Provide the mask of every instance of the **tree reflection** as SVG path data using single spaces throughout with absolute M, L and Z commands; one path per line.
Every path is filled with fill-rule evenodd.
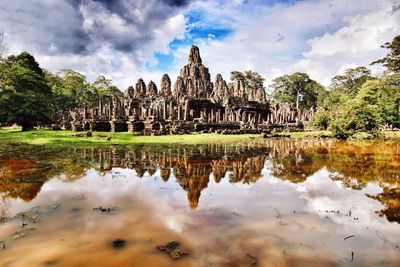
M 400 223 L 399 215 L 400 144 L 393 142 L 359 142 L 355 143 L 318 139 L 293 140 L 289 139 L 266 140 L 260 139 L 248 143 L 226 144 L 215 144 L 192 146 L 177 145 L 171 146 L 149 146 L 52 149 L 39 147 L 24 147 L 2 152 L 0 159 L 0 192 L 3 192 L 3 197 L 18 198 L 28 201 L 36 196 L 45 182 L 54 176 L 69 182 L 82 178 L 89 169 L 95 169 L 101 176 L 115 168 L 133 169 L 138 177 L 150 176 L 159 178 L 166 182 L 176 181 L 187 194 L 189 205 L 193 209 L 198 206 L 201 193 L 210 184 L 210 178 L 219 183 L 224 179 L 229 179 L 229 183 L 242 183 L 247 184 L 256 183 L 262 176 L 262 171 L 265 166 L 272 176 L 294 183 L 301 183 L 324 167 L 330 172 L 331 179 L 339 181 L 346 187 L 356 190 L 362 189 L 369 183 L 378 184 L 384 191 L 376 196 L 368 196 L 382 203 L 386 208 L 377 214 L 384 216 L 390 221 Z

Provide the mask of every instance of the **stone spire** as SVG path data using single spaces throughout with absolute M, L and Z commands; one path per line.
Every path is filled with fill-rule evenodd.
M 172 95 L 171 88 L 171 81 L 168 75 L 169 74 L 164 74 L 162 77 L 161 81 L 160 94 L 166 97 L 170 96 Z
M 156 84 L 152 81 L 150 81 L 147 86 L 147 95 L 151 98 L 155 97 L 156 95 L 157 97 L 157 88 Z
M 146 85 L 143 80 L 143 79 L 140 78 L 137 82 L 135 86 L 135 98 L 143 98 L 146 94 Z
M 223 78 L 221 74 L 217 74 L 216 77 L 214 84 L 214 99 L 216 99 L 218 103 L 224 100 L 229 96 L 229 89 L 226 82 Z
M 202 63 L 200 56 L 199 48 L 195 46 L 192 46 L 188 59 L 189 63 L 180 70 L 180 74 L 175 85 L 174 89 L 179 89 L 180 95 L 182 95 L 182 92 L 185 92 L 185 96 L 188 96 L 192 98 L 208 98 L 212 96 L 213 90 L 213 85 L 211 82 L 209 71 Z M 178 91 L 174 91 L 174 95 L 178 95 Z M 179 80 L 179 84 L 177 86 L 178 80 Z M 182 81 L 179 79 L 184 79 Z
M 129 86 L 127 89 L 126 94 L 131 98 L 135 97 L 134 96 L 134 87 L 133 86 Z
M 246 99 L 245 88 L 245 86 L 243 80 L 237 79 L 236 81 L 235 79 L 234 90 L 234 96 L 236 97 L 240 97 L 244 99 Z
M 183 97 L 187 95 L 185 81 L 181 76 L 178 76 L 174 86 L 174 97 L 179 100 L 182 96 L 184 96 Z
M 200 51 L 198 47 L 194 45 L 192 45 L 190 51 L 188 59 L 190 65 L 191 64 L 202 64 L 202 60 L 200 56 Z
M 260 88 L 259 89 L 257 93 L 257 101 L 264 104 L 267 102 L 266 97 L 266 93 L 264 88 L 262 87 Z

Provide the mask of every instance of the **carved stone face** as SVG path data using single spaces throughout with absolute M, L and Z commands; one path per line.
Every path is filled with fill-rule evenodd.
M 127 93 L 129 97 L 133 98 L 134 94 L 134 90 L 133 86 L 129 86 L 127 90 Z

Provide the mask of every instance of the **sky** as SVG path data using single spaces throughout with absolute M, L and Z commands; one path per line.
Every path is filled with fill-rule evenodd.
M 233 70 L 251 70 L 259 72 L 265 79 L 266 87 L 276 77 L 298 71 L 306 72 L 312 78 L 325 85 L 329 85 L 330 81 L 335 75 L 343 73 L 346 69 L 358 66 L 367 66 L 378 76 L 383 70 L 378 65 L 368 66 L 371 62 L 384 56 L 387 51 L 380 46 L 400 33 L 400 0 L 200 0 L 25 0 L 0 0 L 0 31 L 6 34 L 8 54 L 15 54 L 25 51 L 32 53 L 42 67 L 55 72 L 69 67 L 86 75 L 89 82 L 101 74 L 110 79 L 123 91 L 130 85 L 134 85 L 139 78 L 144 78 L 146 83 L 151 79 L 158 85 L 163 74 L 168 73 L 174 82 L 179 73 L 179 69 L 187 63 L 188 52 L 192 44 L 199 46 L 204 65 L 209 68 L 213 81 L 217 73 L 221 73 L 225 80 L 229 80 L 229 73 Z

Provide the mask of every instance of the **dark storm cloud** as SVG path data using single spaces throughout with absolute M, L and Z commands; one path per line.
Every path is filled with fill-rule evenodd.
M 20 45 L 26 50 L 50 55 L 59 54 L 85 54 L 94 52 L 103 45 L 109 45 L 119 51 L 135 53 L 137 49 L 154 39 L 154 30 L 160 27 L 170 18 L 175 15 L 190 3 L 186 0 L 105 0 L 40 0 L 36 1 L 15 0 L 11 1 L 0 1 L 0 31 L 6 33 L 10 42 Z
M 190 1 L 188 0 L 164 0 L 162 1 L 169 5 L 174 6 L 178 6 L 178 7 L 187 5 Z
M 90 40 L 88 35 L 82 27 L 82 18 L 79 12 L 66 2 L 62 1 L 35 1 L 31 1 L 16 0 L 14 1 L 0 1 L 0 31 L 5 32 L 11 46 L 15 42 L 19 44 L 26 44 L 26 50 L 47 51 L 50 53 L 67 52 L 77 53 L 86 51 L 87 46 Z

